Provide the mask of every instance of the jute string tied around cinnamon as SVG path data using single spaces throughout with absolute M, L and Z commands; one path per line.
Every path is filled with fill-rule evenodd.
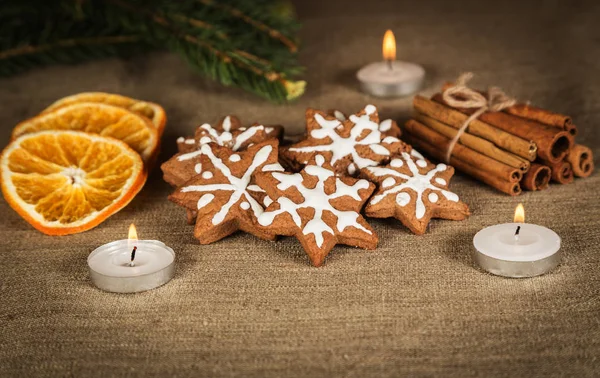
M 467 86 L 468 81 L 473 77 L 473 73 L 469 72 L 460 75 L 455 84 L 444 91 L 442 95 L 445 102 L 449 105 L 455 108 L 466 108 L 473 109 L 477 108 L 478 110 L 465 120 L 452 140 L 449 145 L 446 154 L 446 162 L 449 163 L 452 152 L 456 144 L 471 122 L 487 111 L 495 112 L 500 111 L 515 104 L 517 99 L 509 97 L 500 89 L 496 87 L 489 87 L 487 94 L 487 98 L 483 95 Z

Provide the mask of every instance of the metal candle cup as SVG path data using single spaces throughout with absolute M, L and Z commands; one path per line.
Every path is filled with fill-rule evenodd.
M 150 240 L 125 239 L 108 243 L 97 248 L 88 256 L 88 262 L 91 280 L 100 289 L 111 292 L 124 293 L 131 293 L 149 290 L 165 284 L 173 278 L 175 270 L 175 254 L 173 250 L 160 241 Z M 131 253 L 133 247 L 136 253 Z
M 357 77 L 363 91 L 372 95 L 380 97 L 393 97 L 406 96 L 416 92 L 420 89 L 423 83 L 425 75 L 425 70 L 420 66 L 416 64 L 407 62 L 396 61 L 396 45 L 394 35 L 389 29 L 385 34 L 383 42 L 383 55 L 384 61 L 372 63 L 364 67 L 357 72 Z
M 490 226 L 478 232 L 473 239 L 475 250 L 472 256 L 481 268 L 493 274 L 501 276 L 515 278 L 532 277 L 547 273 L 560 264 L 561 258 L 560 249 L 561 239 L 554 231 L 542 226 L 531 224 L 515 222 Z

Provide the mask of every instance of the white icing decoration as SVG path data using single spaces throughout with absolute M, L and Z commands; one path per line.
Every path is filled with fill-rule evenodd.
M 269 134 L 274 131 L 274 128 L 272 127 L 265 127 L 265 131 L 268 135 Z
M 225 142 L 227 142 L 231 141 L 233 139 L 233 135 L 229 132 L 225 131 L 220 135 L 220 139 L 224 146 Z
M 265 207 L 268 207 L 273 201 L 269 196 L 265 196 L 264 201 L 263 199 L 263 204 L 264 202 Z
M 392 167 L 397 168 L 401 167 L 405 164 L 404 163 L 402 159 L 396 159 L 398 158 L 391 160 L 390 164 Z
M 424 160 L 425 160 L 424 156 L 416 150 L 414 149 L 412 149 L 410 153 L 410 155 L 419 159 Z
M 213 173 L 209 171 L 206 171 L 202 173 L 202 178 L 207 179 L 211 179 L 213 177 Z
M 429 193 L 428 198 L 428 200 L 432 203 L 436 203 L 438 201 L 439 197 L 436 193 Z
M 260 130 L 264 130 L 264 126 L 260 125 L 261 126 L 256 126 L 250 127 L 246 130 L 244 131 L 236 137 L 236 140 L 231 150 L 238 151 L 242 144 L 251 138 Z M 253 144 L 248 145 L 252 147 Z
M 379 144 L 373 144 L 369 145 L 370 149 L 375 153 L 379 155 L 389 156 L 390 154 L 389 150 L 381 145 Z
M 347 170 L 350 175 L 354 175 L 355 174 L 357 169 L 355 164 L 353 163 L 352 163 L 348 166 Z
M 392 121 L 391 119 L 387 119 L 383 121 L 382 121 L 379 126 L 379 130 L 382 132 L 386 132 L 390 130 L 392 126 Z
M 226 116 L 223 121 L 222 126 L 223 130 L 228 131 L 228 132 L 231 131 L 231 121 L 230 116 Z
M 250 204 L 247 202 L 245 201 L 241 203 L 240 206 L 243 210 L 248 210 L 250 208 Z
M 395 179 L 392 177 L 387 177 L 382 183 L 381 185 L 384 189 L 385 188 L 389 187 L 395 184 Z
M 447 183 L 445 179 L 438 177 L 436 177 L 435 180 L 435 182 L 441 185 L 446 185 Z
M 456 194 L 441 188 L 434 186 L 431 182 L 436 174 L 447 169 L 446 164 L 439 164 L 433 169 L 424 174 L 419 173 L 419 170 L 412 155 L 418 159 L 422 159 L 422 155 L 409 154 L 403 151 L 402 158 L 412 174 L 412 176 L 405 174 L 389 168 L 377 167 L 368 167 L 367 170 L 375 176 L 382 177 L 387 175 L 400 178 L 400 182 L 396 185 L 371 198 L 370 204 L 376 204 L 387 196 L 396 194 L 396 202 L 401 206 L 405 206 L 408 202 L 406 201 L 407 195 L 410 202 L 410 194 L 402 191 L 416 192 L 415 209 L 415 214 L 417 219 L 421 219 L 425 214 L 426 208 L 422 198 L 423 194 L 426 190 L 441 193 L 448 201 L 458 202 L 459 198 Z M 429 195 L 430 202 L 436 202 L 431 200 L 431 195 Z M 401 196 L 402 192 L 406 194 Z
M 401 192 L 397 194 L 396 199 L 397 204 L 403 207 L 407 205 L 410 201 L 411 198 L 409 194 L 405 192 Z
M 247 189 L 252 191 L 259 192 L 265 192 L 262 188 L 257 185 L 248 185 Z
M 243 197 L 249 203 L 255 217 L 257 217 L 264 211 L 262 207 L 247 191 L 249 182 L 253 174 L 258 167 L 266 162 L 273 149 L 271 145 L 267 145 L 261 148 L 255 155 L 251 164 L 241 178 L 234 176 L 222 160 L 214 155 L 209 145 L 205 145 L 201 147 L 202 154 L 208 156 L 216 170 L 220 171 L 227 180 L 227 184 L 192 185 L 181 188 L 182 193 L 191 192 L 209 192 L 218 190 L 231 191 L 231 195 L 227 203 L 222 206 L 220 211 L 213 216 L 212 225 L 217 225 L 223 221 L 231 208 L 235 204 Z
M 199 127 L 207 134 L 201 137 L 199 141 L 199 150 L 184 154 L 178 157 L 179 161 L 189 160 L 203 154 L 200 152 L 202 145 L 204 145 L 212 142 L 219 145 L 229 147 L 234 151 L 238 151 L 244 143 L 254 136 L 259 130 L 264 130 L 264 126 L 260 125 L 247 128 L 238 128 L 241 133 L 234 137 L 231 131 L 231 121 L 228 115 L 224 120 L 222 126 L 224 131 L 217 130 L 210 125 L 205 123 Z M 190 139 L 191 143 L 186 140 L 185 142 L 189 144 L 195 144 L 195 139 Z
M 200 174 L 202 171 L 202 165 L 201 163 L 197 163 L 194 168 L 195 172 L 198 174 Z
M 179 137 L 178 139 L 177 137 L 177 142 L 179 143 L 183 143 L 185 139 L 184 137 Z
M 212 194 L 208 193 L 203 195 L 202 196 L 198 201 L 197 205 L 197 209 L 200 209 L 212 202 L 215 196 Z
M 322 247 L 324 240 L 324 233 L 334 234 L 334 230 L 322 219 L 325 211 L 337 217 L 336 229 L 341 233 L 346 227 L 350 226 L 372 235 L 370 230 L 358 223 L 359 213 L 352 211 L 342 211 L 335 208 L 331 205 L 330 200 L 345 196 L 349 196 L 360 202 L 359 190 L 369 188 L 369 182 L 361 179 L 351 186 L 346 184 L 337 177 L 335 179 L 336 191 L 330 195 L 325 192 L 325 181 L 329 178 L 335 176 L 334 172 L 328 169 L 314 165 L 309 165 L 304 168 L 305 173 L 318 179 L 315 187 L 311 189 L 303 185 L 303 176 L 299 174 L 288 174 L 277 172 L 271 174 L 279 183 L 276 188 L 283 191 L 294 186 L 301 194 L 304 199 L 302 203 L 295 203 L 286 197 L 280 197 L 276 200 L 280 208 L 276 210 L 265 212 L 258 217 L 259 224 L 266 226 L 271 225 L 276 217 L 283 213 L 290 214 L 297 227 L 301 228 L 304 235 L 313 234 L 318 247 Z M 298 210 L 307 208 L 314 209 L 314 217 L 303 226 Z
M 376 112 L 376 107 L 373 105 L 370 104 L 365 107 L 365 111 L 367 115 L 370 115 Z
M 325 158 L 321 155 L 317 155 L 315 158 L 315 161 L 317 165 L 321 167 L 324 163 L 325 162 Z
M 279 171 L 283 172 L 284 170 L 284 169 L 279 163 L 275 163 L 273 164 L 269 164 L 265 165 L 262 169 L 263 172 L 274 171 Z
M 426 167 L 427 166 L 427 162 L 424 160 L 419 159 L 419 160 L 416 161 L 417 166 L 421 167 L 422 168 Z
M 233 162 L 237 162 L 241 160 L 240 156 L 238 154 L 234 154 L 229 157 L 229 160 Z
M 392 136 L 386 136 L 382 141 L 382 143 L 390 144 L 400 142 L 400 139 L 397 138 Z
M 341 137 L 335 130 L 343 125 L 339 119 L 328 120 L 319 114 L 315 114 L 315 120 L 321 128 L 312 130 L 310 134 L 312 138 L 319 139 L 330 138 L 331 144 L 300 147 L 291 147 L 288 151 L 299 152 L 322 152 L 327 151 L 332 153 L 331 163 L 332 165 L 345 157 L 350 155 L 357 168 L 361 168 L 378 165 L 376 161 L 362 157 L 356 152 L 356 146 L 361 145 L 368 145 L 373 151 L 379 155 L 389 155 L 390 152 L 387 147 L 381 145 L 383 136 L 379 129 L 379 125 L 371 120 L 369 116 L 377 111 L 373 105 L 366 105 L 364 114 L 360 116 L 352 115 L 348 118 L 354 125 L 351 129 L 349 137 Z M 363 139 L 357 140 L 363 136 L 365 130 L 370 131 Z
M 335 118 L 339 120 L 340 121 L 345 121 L 346 119 L 345 115 L 340 111 L 336 110 L 334 110 L 333 114 Z

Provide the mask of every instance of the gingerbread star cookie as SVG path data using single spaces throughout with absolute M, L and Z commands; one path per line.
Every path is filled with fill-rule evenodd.
M 192 211 L 197 212 L 194 236 L 203 244 L 208 244 L 219 240 L 239 230 L 252 234 L 260 238 L 271 240 L 275 238 L 273 234 L 257 226 L 257 217 L 264 211 L 261 203 L 265 201 L 264 191 L 253 183 L 254 175 L 259 172 L 284 171 L 277 161 L 278 149 L 278 141 L 273 139 L 250 147 L 245 152 L 235 152 L 229 149 L 213 144 L 208 144 L 201 147 L 202 154 L 201 159 L 202 173 L 197 175 L 176 190 L 168 199 Z M 255 197 L 261 200 L 260 204 Z
M 370 199 L 365 209 L 365 214 L 370 217 L 379 218 L 394 217 L 416 234 L 424 234 L 431 218 L 440 218 L 454 220 L 462 220 L 468 217 L 470 213 L 467 205 L 461 201 L 456 194 L 448 190 L 449 182 L 454 173 L 454 169 L 444 164 L 432 165 L 419 153 L 413 149 L 410 153 L 404 152 L 393 158 L 388 165 L 381 167 L 368 167 L 361 170 L 360 176 L 378 184 L 378 189 Z
M 271 126 L 255 125 L 247 127 L 242 127 L 238 118 L 234 116 L 226 116 L 215 128 L 208 124 L 204 124 L 198 127 L 194 138 L 185 138 L 181 137 L 177 141 L 180 153 L 175 155 L 161 166 L 164 174 L 163 177 L 168 183 L 174 186 L 178 186 L 184 183 L 200 172 L 201 168 L 200 156 L 202 155 L 202 146 L 212 143 L 229 148 L 234 151 L 242 151 L 254 144 L 273 138 L 279 138 L 282 134 L 283 126 Z
M 394 136 L 399 138 L 401 135 L 401 130 L 396 121 L 389 119 L 385 119 L 379 123 L 379 131 L 384 132 L 391 132 Z M 333 116 L 337 119 L 342 122 L 348 119 L 347 115 L 342 112 L 338 110 L 331 110 L 327 113 Z
M 391 155 L 410 150 L 410 146 L 398 139 L 400 132 L 398 127 L 393 121 L 380 123 L 376 107 L 368 104 L 362 111 L 345 119 L 340 120 L 334 115 L 308 108 L 306 115 L 307 123 L 307 138 L 282 150 L 282 154 L 288 159 L 304 165 L 312 158 L 318 154 L 324 156 L 337 173 L 354 175 L 359 169 L 371 166 L 376 166 L 388 161 Z M 345 118 L 342 113 L 338 113 L 339 118 Z
M 272 138 L 280 139 L 283 133 L 283 127 L 279 125 L 264 126 L 256 123 L 248 127 L 242 126 L 241 121 L 235 116 L 230 115 L 223 118 L 214 127 L 207 123 L 201 125 L 197 129 L 194 137 L 181 137 L 177 139 L 178 151 L 181 153 L 197 151 L 203 144 L 211 142 L 228 147 L 236 151 L 244 150 L 250 145 L 256 143 Z
M 377 246 L 378 238 L 375 232 L 359 213 L 363 205 L 373 191 L 375 186 L 367 180 L 338 176 L 322 155 L 316 155 L 300 173 L 273 172 L 259 173 L 256 177 L 257 184 L 265 190 L 271 202 L 262 214 L 258 216 L 258 222 L 267 232 L 279 235 L 295 236 L 301 243 L 314 266 L 322 265 L 327 255 L 336 244 L 344 244 L 373 250 Z

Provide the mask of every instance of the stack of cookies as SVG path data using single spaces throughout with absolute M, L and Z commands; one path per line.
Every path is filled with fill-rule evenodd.
M 266 126 L 255 124 L 244 128 L 235 116 L 227 116 L 215 126 L 205 124 L 197 128 L 195 137 L 178 139 L 179 153 L 162 165 L 165 180 L 177 188 L 169 199 L 187 210 L 188 223 L 195 223 L 194 236 L 203 244 L 209 244 L 240 230 L 267 240 L 275 240 L 278 235 L 295 236 L 301 243 L 314 266 L 322 265 L 328 253 L 338 243 L 369 249 L 377 248 L 378 237 L 361 213 L 363 209 L 366 217 L 383 218 L 394 217 L 416 234 L 423 234 L 431 218 L 462 220 L 469 215 L 468 206 L 447 188 L 454 169 L 443 164 L 433 165 L 400 139 L 400 129 L 393 120 L 380 121 L 376 107 L 370 104 L 361 111 L 348 117 L 338 111 L 324 112 L 308 108 L 306 114 L 307 129 L 304 139 L 292 145 L 278 146 L 284 130 L 281 126 Z

